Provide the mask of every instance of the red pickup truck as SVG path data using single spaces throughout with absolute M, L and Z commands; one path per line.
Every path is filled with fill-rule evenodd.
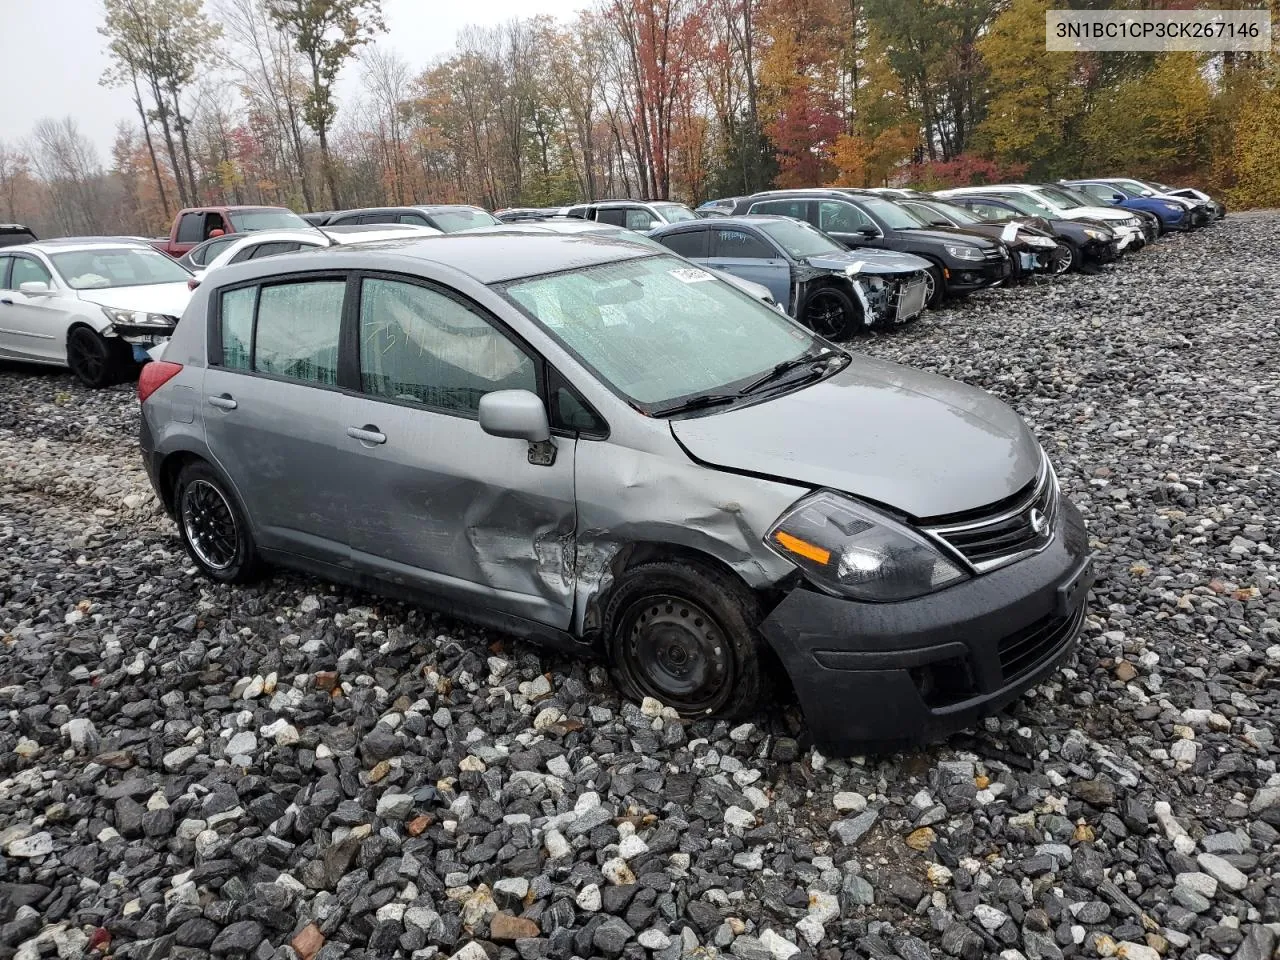
M 216 236 L 268 229 L 307 229 L 309 225 L 299 216 L 286 208 L 265 206 L 210 206 L 180 210 L 175 216 L 169 237 L 153 240 L 152 244 L 158 251 L 178 259 L 199 243 Z

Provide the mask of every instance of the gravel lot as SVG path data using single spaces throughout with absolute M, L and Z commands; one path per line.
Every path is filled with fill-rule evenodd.
M 599 666 L 540 656 L 536 649 L 407 607 L 287 574 L 252 588 L 222 588 L 197 578 L 153 499 L 135 451 L 136 407 L 131 388 L 89 393 L 62 373 L 0 366 L 0 959 L 97 955 L 149 959 L 202 957 L 627 958 L 734 955 L 744 960 L 963 957 L 1272 958 L 1280 935 L 1280 790 L 1273 718 L 1280 703 L 1280 362 L 1275 275 L 1280 215 L 1240 215 L 1192 237 L 1174 237 L 1099 275 L 984 295 L 859 347 L 979 385 L 1009 399 L 1035 427 L 1089 523 L 1102 572 L 1077 660 L 987 726 L 918 753 L 834 760 L 808 749 L 792 710 L 779 708 L 753 725 L 684 724 L 619 701 Z

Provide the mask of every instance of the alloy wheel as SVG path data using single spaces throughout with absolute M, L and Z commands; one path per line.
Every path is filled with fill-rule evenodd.
M 640 691 L 689 715 L 714 709 L 733 679 L 733 664 L 729 645 L 721 635 L 719 624 L 700 606 L 676 595 L 658 594 L 638 600 L 629 610 L 623 624 L 622 664 Z
M 1075 260 L 1074 250 L 1069 246 L 1064 244 L 1059 244 L 1054 253 L 1054 259 L 1052 271 L 1053 275 L 1062 275 L 1068 272 L 1073 268 Z
M 101 384 L 108 360 L 108 347 L 101 337 L 89 329 L 81 327 L 73 331 L 68 342 L 68 366 L 75 375 L 84 382 L 90 384 Z
M 845 326 L 845 311 L 840 299 L 830 292 L 819 292 L 810 300 L 805 312 L 806 325 L 816 333 L 829 339 L 837 338 L 842 332 Z
M 197 479 L 187 484 L 183 489 L 180 511 L 184 534 L 192 550 L 200 561 L 212 570 L 221 571 L 230 567 L 238 555 L 239 535 L 234 514 L 223 493 L 211 482 Z

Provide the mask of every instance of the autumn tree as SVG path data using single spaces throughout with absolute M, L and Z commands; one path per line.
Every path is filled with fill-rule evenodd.
M 328 142 L 329 131 L 337 114 L 337 105 L 332 88 L 341 69 L 359 47 L 369 42 L 375 34 L 385 29 L 381 13 L 381 0 L 266 0 L 268 12 L 278 28 L 287 34 L 306 61 L 310 71 L 310 84 L 303 101 L 303 119 L 318 137 L 323 173 L 333 207 L 341 207 L 341 199 Z

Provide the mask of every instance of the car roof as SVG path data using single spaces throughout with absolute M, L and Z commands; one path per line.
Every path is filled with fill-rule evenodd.
M 98 250 L 122 250 L 158 252 L 147 243 L 111 238 L 68 238 L 63 242 L 55 241 L 41 241 L 2 248 L 5 255 L 22 252 L 34 252 L 50 255 L 57 253 L 80 252 Z
M 770 223 L 783 222 L 793 224 L 801 221 L 783 215 L 765 214 L 744 214 L 733 216 L 719 217 L 712 219 L 701 218 L 695 221 L 682 221 L 662 226 L 650 232 L 655 235 L 660 234 L 664 235 L 696 229 L 722 229 L 735 226 L 759 226 Z
M 289 254 L 235 265 L 233 277 L 239 281 L 285 274 L 316 266 L 318 258 L 328 258 L 336 269 L 376 269 L 411 272 L 415 263 L 434 263 L 464 274 L 483 285 L 653 255 L 653 250 L 600 232 L 575 235 L 526 231 L 496 230 L 492 233 L 460 233 L 389 240 L 365 244 L 336 245 L 303 253 Z

